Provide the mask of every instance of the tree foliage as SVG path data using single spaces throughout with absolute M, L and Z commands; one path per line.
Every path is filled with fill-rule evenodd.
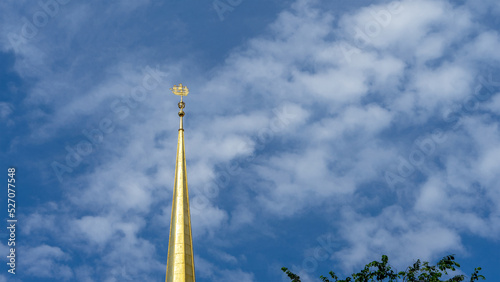
M 396 272 L 388 263 L 388 257 L 384 254 L 380 261 L 374 261 L 366 265 L 361 271 L 343 279 L 339 279 L 335 272 L 331 271 L 329 273 L 330 277 L 319 276 L 323 282 L 370 282 L 374 281 L 395 282 L 437 282 L 441 281 L 450 282 L 456 282 L 465 281 L 466 275 L 456 275 L 450 278 L 443 278 L 444 275 L 449 275 L 448 271 L 455 271 L 461 267 L 455 260 L 454 255 L 446 256 L 435 265 L 430 265 L 429 262 L 423 262 L 418 260 L 404 271 Z M 282 271 L 290 278 L 292 282 L 301 282 L 300 277 L 283 266 Z M 484 276 L 479 274 L 481 268 L 477 267 L 471 275 L 470 282 L 477 281 L 480 279 L 486 280 Z M 447 280 L 441 280 L 442 278 Z

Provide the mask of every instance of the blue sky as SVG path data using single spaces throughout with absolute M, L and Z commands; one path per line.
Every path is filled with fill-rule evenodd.
M 181 81 L 191 89 L 186 101 L 185 131 L 197 281 L 287 281 L 279 269 L 287 265 L 308 282 L 331 270 L 346 275 L 386 253 L 394 267 L 401 269 L 418 258 L 435 262 L 445 255 L 455 254 L 467 275 L 480 265 L 491 282 L 495 279 L 500 258 L 500 94 L 500 35 L 500 7 L 495 0 L 429 1 L 268 1 L 258 0 L 94 1 L 44 0 L 37 1 L 3 1 L 0 5 L 0 81 L 1 157 L 5 184 L 8 166 L 17 168 L 18 262 L 16 276 L 9 275 L 5 264 L 0 281 L 163 281 L 165 274 L 178 122 L 176 98 L 168 89 Z M 3 230 L 0 248 L 6 262 L 8 234 Z

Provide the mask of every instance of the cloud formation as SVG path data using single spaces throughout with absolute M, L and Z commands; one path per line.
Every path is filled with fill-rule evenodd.
M 277 15 L 265 32 L 234 48 L 221 63 L 204 72 L 202 65 L 190 73 L 195 57 L 179 63 L 170 59 L 159 61 L 148 52 L 160 47 L 119 49 L 124 36 L 113 34 L 112 19 L 143 12 L 154 3 L 146 0 L 136 5 L 121 4 L 117 9 L 68 2 L 32 40 L 14 48 L 7 38 L 12 29 L 22 32 L 20 5 L 0 4 L 14 13 L 4 20 L 2 49 L 16 51 L 15 71 L 33 84 L 21 105 L 30 110 L 21 116 L 31 124 L 26 140 L 15 146 L 51 145 L 51 158 L 40 164 L 48 182 L 57 184 L 61 192 L 57 203 L 44 203 L 26 215 L 26 234 L 33 238 L 26 250 L 32 259 L 24 261 L 29 277 L 111 281 L 161 278 L 164 270 L 173 178 L 177 120 L 175 103 L 165 97 L 165 92 L 180 77 L 193 82 L 186 109 L 186 143 L 193 230 L 198 276 L 207 281 L 255 281 L 275 276 L 262 270 L 258 259 L 265 257 L 271 263 L 295 263 L 303 277 L 314 277 L 320 262 L 337 262 L 346 273 L 385 252 L 400 265 L 411 263 L 412 258 L 433 259 L 451 252 L 468 253 L 464 235 L 496 241 L 500 235 L 500 204 L 498 160 L 500 135 L 498 129 L 499 90 L 498 67 L 500 42 L 499 33 L 484 20 L 486 13 L 500 13 L 492 1 L 454 3 L 450 1 L 393 1 L 355 8 L 337 18 L 332 10 L 322 9 L 323 2 L 298 0 Z M 297 249 L 295 261 L 272 258 L 286 247 L 277 245 L 293 238 L 282 234 L 283 224 L 300 224 L 303 216 L 314 217 L 315 226 L 326 226 L 309 234 L 334 236 L 336 246 L 320 257 L 309 243 Z M 247 243 L 262 245 L 262 240 L 274 242 L 265 254 L 254 254 L 250 259 L 237 255 Z M 52 238 L 62 231 L 69 236 L 53 244 L 44 243 L 37 233 Z M 12 106 L 7 103 L 0 103 L 0 118 L 12 118 Z M 89 48 L 98 41 L 102 55 Z M 85 64 L 93 55 L 99 67 Z

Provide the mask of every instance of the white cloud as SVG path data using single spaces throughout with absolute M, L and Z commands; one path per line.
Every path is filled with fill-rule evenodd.
M 195 256 L 195 262 L 197 274 L 198 279 L 209 279 L 212 281 L 218 281 L 225 282 L 238 281 L 251 282 L 256 281 L 253 274 L 244 271 L 240 269 L 227 269 L 221 268 L 207 260 L 200 258 L 202 257 Z
M 36 212 L 34 213 L 29 215 L 25 220 L 25 225 L 23 229 L 21 229 L 22 232 L 27 234 L 31 234 L 36 232 L 36 231 L 45 229 L 48 226 L 52 226 L 54 225 L 56 216 L 45 212 L 43 213 Z
M 73 272 L 70 267 L 66 264 L 70 258 L 68 254 L 64 253 L 60 248 L 44 244 L 31 248 L 22 248 L 23 256 L 23 260 L 19 260 L 19 267 L 25 269 L 26 273 L 30 274 L 36 277 L 49 278 L 55 278 L 67 281 L 73 277 Z
M 191 205 L 192 226 L 193 230 L 193 237 L 214 238 L 218 238 L 218 232 L 227 221 L 228 216 L 226 211 L 219 208 L 215 206 L 205 204 L 202 203 L 199 207 L 195 204 Z M 198 198 L 194 197 L 192 199 L 193 203 L 197 203 Z M 208 200 L 207 198 L 202 200 Z
M 370 217 L 348 211 L 344 212 L 341 226 L 343 231 L 340 235 L 347 241 L 348 247 L 344 248 L 333 255 L 333 259 L 340 262 L 346 273 L 354 270 L 354 265 L 360 265 L 372 260 L 379 259 L 380 254 L 388 255 L 396 267 L 410 265 L 415 257 L 424 260 L 430 260 L 435 259 L 444 252 L 457 251 L 463 252 L 460 236 L 453 229 L 443 226 L 429 218 L 422 217 L 418 215 L 404 212 L 401 207 L 392 206 L 385 208 L 378 216 Z
M 13 112 L 12 105 L 8 103 L 2 102 L 0 102 L 0 119 L 3 119 L 1 120 L 8 118 L 9 115 Z
M 439 57 L 443 50 L 443 44 L 447 45 L 468 33 L 472 24 L 469 12 L 461 7 L 454 7 L 448 1 L 409 1 L 395 1 L 389 4 L 374 5 L 358 10 L 352 15 L 348 15 L 342 18 L 341 23 L 345 31 L 350 32 L 352 38 L 356 44 L 361 46 L 366 45 L 374 47 L 381 52 L 388 51 L 406 58 L 416 58 L 424 62 L 429 59 Z
M 74 222 L 79 233 L 85 236 L 90 242 L 99 244 L 103 244 L 108 242 L 113 234 L 114 225 L 115 221 L 111 219 L 100 216 L 86 216 L 80 219 L 79 219 Z
M 429 108 L 431 109 L 443 102 L 448 103 L 464 99 L 469 93 L 473 82 L 474 74 L 463 67 L 455 65 L 449 65 L 445 64 L 437 69 L 420 69 L 421 73 L 416 73 L 413 86 L 414 86 L 418 95 L 419 99 L 416 104 L 425 108 Z

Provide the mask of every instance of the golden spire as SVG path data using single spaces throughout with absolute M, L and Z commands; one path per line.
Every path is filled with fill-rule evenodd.
M 194 263 L 191 226 L 186 168 L 183 121 L 185 103 L 182 101 L 182 97 L 188 95 L 189 91 L 187 87 L 181 84 L 177 85 L 170 89 L 174 94 L 181 96 L 181 102 L 177 103 L 180 110 L 178 114 L 180 118 L 180 127 L 178 133 L 178 138 L 176 162 L 174 187 L 170 228 L 166 276 L 166 282 L 188 282 L 195 281 Z

